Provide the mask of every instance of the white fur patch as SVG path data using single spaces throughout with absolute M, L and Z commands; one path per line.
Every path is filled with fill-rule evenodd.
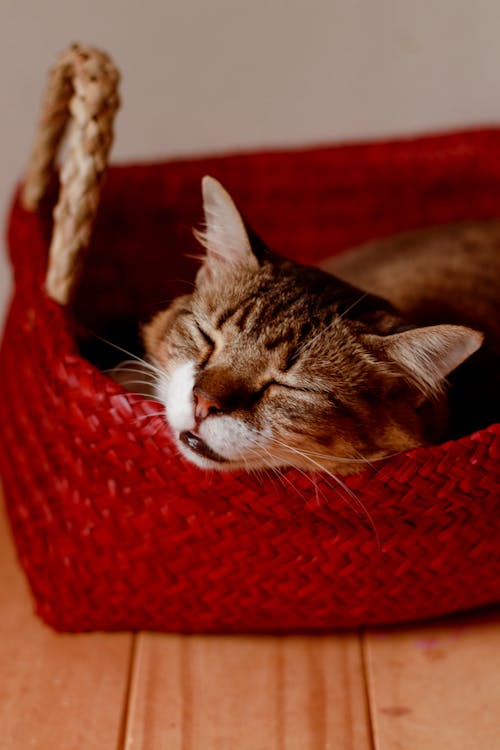
M 228 415 L 229 416 L 217 416 L 206 419 L 200 426 L 199 433 L 203 440 L 219 455 L 230 461 L 251 461 L 255 455 L 263 441 L 262 436 L 249 428 L 242 422 Z
M 157 385 L 156 392 L 157 399 L 165 405 L 168 421 L 174 431 L 179 432 L 192 430 L 195 426 L 193 392 L 195 376 L 195 366 L 193 362 L 187 362 L 175 368 L 170 376 L 165 378 Z

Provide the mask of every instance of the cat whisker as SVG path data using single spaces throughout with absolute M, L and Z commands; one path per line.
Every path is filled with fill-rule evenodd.
M 398 454 L 397 453 L 387 454 L 383 456 L 371 458 L 370 459 L 366 458 L 358 451 L 354 449 L 360 458 L 354 461 L 356 462 L 358 461 L 361 463 L 365 463 L 370 469 L 376 470 L 377 468 L 375 464 L 386 460 Z
M 93 332 L 90 332 L 92 336 L 93 336 L 102 342 L 119 351 L 125 354 L 133 360 L 139 362 L 149 370 L 157 374 L 161 377 L 162 373 L 161 369 L 157 367 L 150 362 L 142 358 L 119 345 Z
M 339 457 L 332 454 L 326 454 L 310 450 L 306 450 L 307 454 L 316 458 L 321 458 L 338 463 L 355 464 L 365 464 L 371 466 L 371 462 L 382 461 L 388 457 L 386 456 L 370 459 L 364 457 L 358 453 L 358 457 Z
M 137 386 L 138 385 L 142 385 L 146 386 L 150 388 L 153 384 L 149 381 L 135 379 L 131 380 L 128 380 L 126 386 L 127 391 L 131 392 L 129 386 L 133 385 Z M 150 398 L 149 394 L 145 394 L 144 392 L 135 392 L 134 395 L 139 395 L 143 397 L 148 396 L 146 397 Z
M 113 374 L 123 372 L 127 372 L 136 373 L 142 375 L 146 377 L 151 378 L 152 381 L 156 382 L 160 382 L 160 376 L 154 372 L 150 372 L 143 367 L 132 361 L 133 366 L 126 367 L 126 362 L 123 362 L 115 367 L 103 370 L 104 373 L 109 374 Z
M 155 389 L 160 383 L 160 378 L 156 373 L 146 370 L 142 365 L 140 366 L 133 361 L 124 362 L 117 366 L 107 371 L 114 381 L 120 384 L 128 391 L 132 391 L 133 386 L 137 387 L 141 385 L 145 387 L 143 391 L 135 394 L 154 400 L 154 393 Z M 134 366 L 125 366 L 130 363 Z
M 116 369 L 111 371 L 115 376 L 111 379 L 117 380 L 120 373 L 131 373 L 129 374 L 134 375 L 141 376 L 135 379 L 127 377 L 127 383 L 144 383 L 150 386 L 154 385 L 156 383 L 157 385 L 160 379 L 149 373 L 139 370 L 140 369 L 135 370 L 128 368 L 124 368 L 122 369 Z M 146 380 L 141 379 L 146 377 Z
M 245 470 L 253 476 L 260 482 L 262 482 L 262 478 L 267 475 L 267 467 L 256 467 L 255 465 L 249 464 L 247 460 L 244 460 L 243 462 Z M 255 455 L 257 452 L 251 449 L 250 448 L 250 453 Z
M 262 479 L 261 474 L 262 472 L 266 476 L 267 467 L 258 467 L 248 462 L 247 458 L 243 458 L 242 462 L 245 469 L 250 475 L 255 476 L 261 483 Z M 258 452 L 254 448 L 249 448 L 248 451 L 252 456 L 256 456 L 262 458 Z
M 254 445 L 258 445 L 258 450 L 249 449 L 261 460 L 265 462 L 266 466 L 271 470 L 283 487 L 285 481 L 291 488 L 294 494 L 297 494 L 304 504 L 306 501 L 304 497 L 297 488 L 288 478 L 281 468 L 273 463 L 275 458 L 270 451 L 265 448 L 257 438 L 254 438 Z M 296 465 L 293 469 L 306 478 L 313 486 L 318 504 L 320 503 L 319 494 L 326 503 L 326 496 L 319 488 L 315 476 L 309 472 L 306 471 Z M 266 460 L 262 453 L 266 453 L 270 460 Z M 291 508 L 292 511 L 299 507 L 298 505 Z
M 163 409 L 162 411 L 146 414 L 138 417 L 133 421 L 137 422 L 141 421 L 145 419 L 149 419 L 161 416 L 165 416 L 165 412 Z
M 376 538 L 379 555 L 381 551 L 381 541 L 373 518 L 364 504 L 350 488 L 338 477 L 334 474 L 326 469 L 316 462 L 314 463 L 318 468 L 335 482 L 337 486 L 341 488 L 348 496 L 343 498 L 353 512 L 356 512 L 355 507 L 356 505 L 359 513 L 366 518 Z M 326 482 L 331 489 L 335 489 L 334 488 Z
M 316 497 L 319 503 L 319 495 L 320 491 L 315 476 L 309 472 L 305 471 L 301 467 L 295 466 L 294 470 L 301 474 L 305 478 L 310 481 L 314 488 Z M 287 482 L 301 498 L 301 500 L 305 501 L 305 498 L 297 492 L 295 485 L 290 481 L 279 467 L 275 467 L 279 473 Z M 323 492 L 320 492 L 324 500 L 327 500 Z
M 345 310 L 340 314 L 339 319 L 342 319 L 353 309 L 368 296 L 366 292 L 365 292 L 356 300 Z
M 258 445 L 258 451 L 250 447 L 249 452 L 265 464 L 263 468 L 264 472 L 270 476 L 269 471 L 274 476 L 283 487 L 285 490 L 287 484 L 291 489 L 293 494 L 298 495 L 301 501 L 305 504 L 305 498 L 296 487 L 280 469 L 280 468 L 272 463 L 273 457 L 271 453 L 254 438 L 254 445 Z M 258 477 L 259 469 L 252 467 L 250 470 L 247 466 L 245 470 L 249 470 Z M 292 512 L 297 509 L 300 505 L 296 505 L 289 508 Z M 262 455 L 262 451 L 269 456 L 270 460 L 268 460 Z M 305 472 L 301 472 L 305 476 L 312 481 L 312 478 L 308 476 Z
M 110 370 L 108 374 L 112 377 L 110 378 L 117 382 L 121 382 L 120 375 L 122 373 L 126 374 L 126 383 L 142 382 L 147 384 L 151 386 L 156 385 L 160 382 L 158 378 L 154 378 L 147 373 L 139 370 L 132 370 L 127 368 L 123 370 Z M 132 379 L 132 375 L 143 376 L 147 378 L 151 378 L 144 381 L 137 379 L 136 380 Z
M 266 461 L 266 458 L 260 457 L 266 462 L 266 466 L 271 470 L 273 474 L 285 489 L 285 483 L 292 489 L 293 493 L 298 495 L 303 502 L 305 502 L 304 496 L 299 492 L 297 488 L 280 469 L 280 468 L 272 464 L 272 454 L 264 448 L 265 453 L 271 458 L 271 461 Z M 306 476 L 305 472 L 303 476 Z
M 373 520 L 368 510 L 365 506 L 352 490 L 338 477 L 330 471 L 322 464 L 314 459 L 306 453 L 275 438 L 271 438 L 275 443 L 284 447 L 291 452 L 303 458 L 329 477 L 333 480 L 338 487 L 340 487 L 347 496 L 345 500 L 354 512 L 354 508 L 347 498 L 347 497 L 355 503 L 368 520 L 377 540 L 379 552 L 381 548 L 379 535 Z
M 205 258 L 204 254 L 200 253 L 201 254 L 189 253 L 183 253 L 184 257 L 199 262 L 201 266 Z M 195 286 L 194 282 L 193 284 L 193 288 Z
M 304 449 L 304 453 L 310 456 L 318 458 L 323 458 L 330 461 L 334 461 L 340 463 L 368 463 L 369 460 L 360 455 L 360 458 L 350 457 L 339 457 L 332 454 L 325 454 Z M 297 450 L 287 443 L 280 441 L 276 438 L 271 436 L 270 439 L 274 442 L 290 450 Z M 373 460 L 382 460 L 386 457 L 382 457 L 378 459 Z

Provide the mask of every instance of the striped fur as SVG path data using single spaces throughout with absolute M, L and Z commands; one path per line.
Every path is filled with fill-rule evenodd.
M 462 324 L 444 322 L 418 327 L 386 299 L 319 269 L 303 266 L 275 255 L 259 242 L 255 249 L 243 220 L 228 194 L 214 179 L 204 178 L 203 189 L 207 227 L 200 237 L 207 252 L 191 295 L 180 298 L 146 325 L 143 333 L 145 348 L 162 373 L 156 396 L 165 403 L 166 414 L 180 450 L 190 460 L 203 467 L 223 470 L 288 465 L 346 473 L 357 469 L 366 460 L 373 460 L 425 442 L 443 440 L 452 428 L 444 385 L 448 376 L 482 345 L 482 334 Z

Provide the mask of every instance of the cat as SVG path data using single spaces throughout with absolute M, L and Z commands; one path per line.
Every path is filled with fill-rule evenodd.
M 153 389 L 148 393 L 162 404 L 180 454 L 198 467 L 223 471 L 286 466 L 348 474 L 375 460 L 418 446 L 442 441 L 500 418 L 498 383 L 500 356 L 500 323 L 497 316 L 500 293 L 500 220 L 434 228 L 375 242 L 347 252 L 316 269 L 290 261 L 269 249 L 246 223 L 229 194 L 216 179 L 206 176 L 201 183 L 206 227 L 196 235 L 205 251 L 192 294 L 181 296 L 144 326 L 142 334 Z M 126 384 L 126 366 L 120 380 Z

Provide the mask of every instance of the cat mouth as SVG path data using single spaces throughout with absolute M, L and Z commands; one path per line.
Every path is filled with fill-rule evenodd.
M 228 460 L 218 454 L 207 445 L 200 436 L 190 431 L 184 431 L 179 434 L 180 441 L 196 454 L 206 459 L 220 463 L 227 463 Z

